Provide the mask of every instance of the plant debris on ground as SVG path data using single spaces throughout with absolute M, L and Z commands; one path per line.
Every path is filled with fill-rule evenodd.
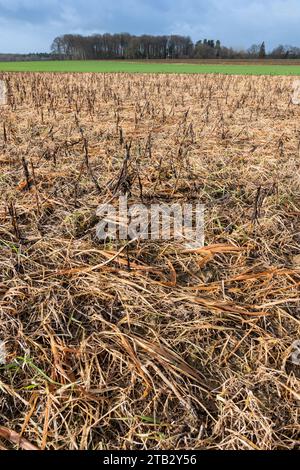
M 0 337 L 6 356 L 0 368 L 0 449 L 299 449 L 300 355 L 294 349 L 300 339 L 300 259 L 300 107 L 292 104 L 293 77 L 246 77 L 213 75 L 41 74 L 0 74 L 7 83 L 8 103 L 0 107 Z M 131 202 L 148 204 L 198 202 L 205 205 L 205 246 L 189 250 L 178 240 L 156 240 L 100 241 L 96 235 L 98 205 L 108 202 L 117 206 L 119 196 L 126 194 Z

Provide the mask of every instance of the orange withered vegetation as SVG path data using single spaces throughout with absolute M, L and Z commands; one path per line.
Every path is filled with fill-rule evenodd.
M 299 449 L 300 349 L 299 309 L 300 175 L 300 107 L 292 104 L 293 78 L 188 75 L 64 74 L 1 74 L 8 88 L 8 104 L 0 107 L 0 306 L 2 357 L 0 368 L 0 448 L 54 449 Z M 127 194 L 130 202 L 156 203 L 199 202 L 205 205 L 205 247 L 189 249 L 179 241 L 134 240 L 102 242 L 96 238 L 97 207 L 102 203 L 118 204 L 118 196 Z

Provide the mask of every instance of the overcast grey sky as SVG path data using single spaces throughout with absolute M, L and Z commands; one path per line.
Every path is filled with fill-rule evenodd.
M 300 46 L 300 0 L 133 0 L 0 0 L 0 52 L 26 52 L 49 51 L 52 40 L 58 35 L 68 33 L 87 34 L 109 32 L 128 32 L 134 34 L 175 34 L 190 35 L 193 40 L 208 38 L 220 39 L 224 45 L 247 48 L 254 43 L 259 43 L 265 40 L 268 48 L 274 47 L 280 43 Z

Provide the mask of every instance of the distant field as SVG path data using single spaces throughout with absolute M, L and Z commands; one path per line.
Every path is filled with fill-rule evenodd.
M 115 72 L 130 73 L 184 73 L 188 74 L 197 73 L 204 74 L 209 73 L 222 74 L 245 75 L 300 75 L 300 65 L 278 64 L 271 63 L 265 64 L 252 63 L 248 64 L 238 63 L 239 64 L 225 63 L 220 64 L 212 63 L 187 63 L 140 62 L 134 61 L 130 62 L 122 61 L 47 61 L 43 62 L 0 62 L 0 71 L 5 72 L 9 71 L 14 72 L 104 72 L 111 73 Z

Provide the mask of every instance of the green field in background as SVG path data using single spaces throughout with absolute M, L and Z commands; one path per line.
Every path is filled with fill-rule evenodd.
M 202 64 L 180 63 L 165 63 L 161 62 L 155 63 L 120 61 L 46 61 L 42 62 L 0 62 L 0 72 L 84 72 L 102 72 L 111 73 L 115 72 L 130 73 L 209 73 L 223 74 L 244 75 L 300 75 L 300 65 L 252 64 Z

